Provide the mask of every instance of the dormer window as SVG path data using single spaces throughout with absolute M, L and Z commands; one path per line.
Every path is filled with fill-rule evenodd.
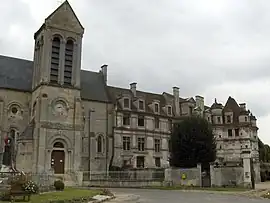
M 169 105 L 167 109 L 168 115 L 172 115 L 172 107 L 170 106 Z
M 159 104 L 157 103 L 154 104 L 154 109 L 155 113 L 158 113 L 159 111 Z
M 130 99 L 128 98 L 124 98 L 124 108 L 130 108 Z
M 227 123 L 231 123 L 231 116 L 228 115 L 227 118 Z
M 140 100 L 139 99 L 139 103 L 138 107 L 139 105 L 139 110 L 144 110 L 144 101 Z

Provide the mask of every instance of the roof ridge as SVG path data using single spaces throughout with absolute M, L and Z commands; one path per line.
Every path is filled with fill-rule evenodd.
M 33 60 L 26 59 L 14 57 L 15 56 L 2 55 L 1 53 L 0 57 L 3 57 L 13 59 L 25 61 L 29 62 L 33 62 Z

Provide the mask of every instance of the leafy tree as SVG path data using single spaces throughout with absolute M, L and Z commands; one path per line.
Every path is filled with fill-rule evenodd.
M 174 125 L 171 140 L 171 157 L 170 162 L 171 166 L 178 167 L 193 167 L 197 165 L 197 163 L 207 164 L 207 163 L 215 161 L 216 157 L 216 145 L 214 136 L 211 125 L 208 121 L 203 118 L 196 116 L 191 117 L 187 117 L 182 120 L 178 123 Z

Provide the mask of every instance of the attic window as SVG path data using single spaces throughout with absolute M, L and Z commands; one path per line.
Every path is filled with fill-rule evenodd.
M 168 115 L 172 115 L 172 107 L 170 106 L 169 105 L 167 111 L 168 109 Z
M 140 100 L 139 101 L 139 108 L 140 110 L 144 110 L 144 101 Z
M 124 108 L 130 108 L 130 102 L 129 98 L 125 98 L 124 101 Z
M 231 123 L 231 116 L 228 115 L 227 118 L 227 123 Z
M 154 110 L 157 114 L 159 111 L 159 104 L 155 103 L 154 108 Z

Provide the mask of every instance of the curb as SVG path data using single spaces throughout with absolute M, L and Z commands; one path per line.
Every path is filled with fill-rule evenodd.
M 116 198 L 117 197 L 113 196 L 102 200 L 96 200 L 90 201 L 87 203 L 102 203 L 106 201 L 109 201 Z

